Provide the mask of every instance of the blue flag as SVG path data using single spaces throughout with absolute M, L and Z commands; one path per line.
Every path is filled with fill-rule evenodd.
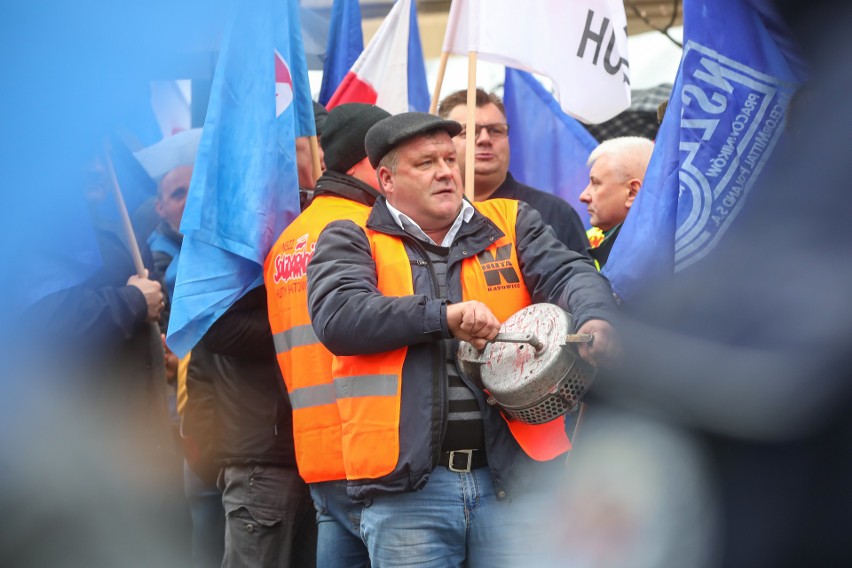
M 350 69 L 364 49 L 361 12 L 358 0 L 334 0 L 332 7 L 325 61 L 324 60 L 322 82 L 318 100 L 322 105 L 326 105 Z
M 408 45 L 408 62 L 407 66 L 408 82 L 408 99 L 410 111 L 428 112 L 431 101 L 426 77 L 425 62 L 422 50 L 417 17 L 416 2 L 411 2 L 410 11 Z
M 511 171 L 516 178 L 523 183 L 560 197 L 574 207 L 585 225 L 589 227 L 589 217 L 586 207 L 578 200 L 589 179 L 588 155 L 597 145 L 595 138 L 575 119 L 569 116 L 562 110 L 558 101 L 530 73 L 506 67 L 504 90 L 504 103 L 507 121 L 510 126 L 509 134 Z
M 603 273 L 609 277 L 617 294 L 628 300 L 654 279 L 666 278 L 702 259 L 711 252 L 733 222 L 749 222 L 738 218 L 750 192 L 782 134 L 787 104 L 800 79 L 794 70 L 798 64 L 776 19 L 769 30 L 766 24 L 771 8 L 764 2 L 737 0 L 693 0 L 684 2 L 684 51 L 674 88 L 643 185 L 615 243 Z
M 238 7 L 222 45 L 212 85 L 209 105 L 181 227 L 184 236 L 169 327 L 168 344 L 180 357 L 189 351 L 222 313 L 246 292 L 262 283 L 262 264 L 271 244 L 299 211 L 298 182 L 295 153 L 295 136 L 314 134 L 314 127 L 296 1 L 246 0 Z
M 308 69 L 304 52 L 303 37 L 300 21 L 298 0 L 286 0 L 286 2 L 276 1 L 272 3 L 276 25 L 274 32 L 275 52 L 276 116 L 280 116 L 289 106 L 287 101 L 291 98 L 295 119 L 295 137 L 316 136 L 316 130 L 308 74 Z M 287 143 L 284 138 L 279 137 L 282 153 Z M 278 238 L 275 234 L 273 241 Z

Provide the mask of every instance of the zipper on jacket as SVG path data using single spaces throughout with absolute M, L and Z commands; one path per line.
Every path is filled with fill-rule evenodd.
M 440 458 L 440 452 L 445 434 L 448 409 L 448 401 L 444 398 L 447 391 L 446 354 L 445 340 L 440 340 L 436 359 L 433 359 L 433 375 L 439 378 L 437 384 L 433 383 L 433 400 L 440 402 L 437 406 L 439 410 L 438 435 L 432 435 L 432 470 L 438 465 Z M 404 239 L 408 240 L 421 255 L 422 259 L 413 259 L 418 266 L 425 266 L 429 272 L 433 298 L 439 299 L 439 285 L 433 264 L 424 246 L 415 238 L 407 233 L 403 233 Z

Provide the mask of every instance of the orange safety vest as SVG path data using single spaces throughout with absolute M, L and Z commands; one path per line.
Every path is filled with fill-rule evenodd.
M 399 456 L 399 432 L 401 397 L 401 374 L 408 347 L 378 354 L 334 357 L 333 373 L 343 428 L 343 447 L 344 465 L 348 479 L 373 479 L 387 475 L 395 469 Z M 474 204 L 476 208 L 493 222 L 505 234 L 483 252 L 462 261 L 461 273 L 463 300 L 479 300 L 486 304 L 501 322 L 532 302 L 522 278 L 517 257 L 515 227 L 518 204 L 515 200 L 496 199 Z M 378 288 L 385 296 L 406 296 L 414 293 L 410 261 L 400 238 L 366 229 L 377 270 Z M 551 459 L 568 451 L 571 447 L 566 432 L 563 418 L 541 425 L 529 425 L 506 419 L 512 433 L 518 443 L 531 458 L 542 461 Z
M 285 229 L 271 250 L 264 263 L 264 278 L 267 292 L 269 317 L 279 365 L 288 391 L 293 413 L 293 432 L 297 464 L 301 477 L 308 483 L 345 479 L 341 441 L 341 425 L 332 378 L 332 355 L 319 341 L 312 327 L 308 310 L 307 289 L 307 265 L 313 254 L 319 234 L 331 221 L 348 219 L 364 227 L 371 207 L 342 197 L 323 195 L 315 198 L 311 205 Z

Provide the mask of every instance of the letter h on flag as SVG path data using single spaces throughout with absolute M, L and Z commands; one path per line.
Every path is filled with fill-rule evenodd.
M 221 48 L 213 81 L 209 105 L 181 227 L 184 235 L 167 342 L 179 357 L 188 352 L 219 317 L 245 293 L 263 282 L 262 264 L 273 242 L 299 211 L 298 182 L 295 154 L 295 137 L 315 134 L 309 87 L 296 0 L 246 0 L 239 4 Z
M 671 98 L 642 187 L 602 272 L 609 277 L 617 294 L 627 300 L 655 279 L 664 279 L 702 259 L 711 252 L 733 222 L 748 222 L 737 218 L 783 131 L 783 119 L 790 96 L 800 80 L 795 70 L 798 66 L 797 56 L 786 48 L 790 42 L 768 3 L 762 0 L 688 0 L 684 2 L 684 51 Z
M 539 0 L 534 3 L 522 3 L 515 0 L 454 0 L 451 6 L 443 48 L 444 52 L 465 55 L 475 51 L 479 59 L 490 61 L 521 70 L 540 74 L 550 78 L 562 109 L 570 115 L 588 123 L 600 123 L 613 117 L 630 106 L 629 67 L 627 56 L 626 17 L 622 0 Z

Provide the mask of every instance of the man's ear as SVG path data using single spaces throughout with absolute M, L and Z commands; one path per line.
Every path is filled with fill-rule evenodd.
M 625 204 L 626 208 L 630 208 L 636 197 L 641 187 L 642 183 L 639 179 L 634 178 L 629 182 L 628 187 L 628 195 Z
M 380 166 L 376 173 L 377 173 L 378 178 L 381 192 L 385 195 L 392 194 L 393 192 L 393 180 L 392 175 L 389 169 L 384 166 Z
M 162 218 L 164 217 L 164 213 L 162 205 L 160 199 L 156 199 L 155 202 L 155 210 L 158 215 Z

